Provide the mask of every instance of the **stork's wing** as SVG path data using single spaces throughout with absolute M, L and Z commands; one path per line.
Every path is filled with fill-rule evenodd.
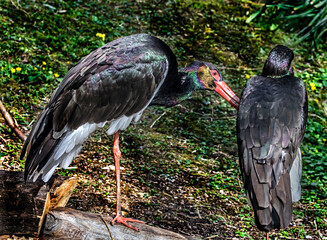
M 250 79 L 242 94 L 242 97 L 238 113 L 237 126 L 240 165 L 245 187 L 249 194 L 250 199 L 255 212 L 256 223 L 261 230 L 269 230 L 272 228 L 283 228 L 287 226 L 291 220 L 292 212 L 292 204 L 290 182 L 289 174 L 294 160 L 298 152 L 304 133 L 307 115 L 307 98 L 305 88 L 303 82 L 299 79 L 289 76 L 280 79 L 264 78 L 259 76 Z
M 112 131 L 116 131 L 127 126 L 133 117 L 138 118 L 155 95 L 164 80 L 168 70 L 168 61 L 166 56 L 155 43 L 156 39 L 148 35 L 134 35 L 116 40 L 96 50 L 87 56 L 68 72 L 60 85 L 54 93 L 48 105 L 39 117 L 25 143 L 21 156 L 22 159 L 27 154 L 25 169 L 26 176 L 32 174 L 35 170 L 40 171 L 47 162 L 53 161 L 54 150 L 69 131 L 77 129 L 82 126 L 98 124 L 124 118 L 128 122 L 114 125 Z M 86 137 L 71 147 L 76 152 Z M 54 168 L 53 164 L 45 170 L 49 171 Z M 67 148 L 65 153 L 69 154 Z

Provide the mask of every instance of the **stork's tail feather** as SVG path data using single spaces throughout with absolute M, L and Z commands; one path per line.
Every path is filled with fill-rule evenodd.
M 70 129 L 66 126 L 60 132 L 56 132 L 53 127 L 52 114 L 50 109 L 46 109 L 40 116 L 33 128 L 24 145 L 21 155 L 22 160 L 26 154 L 25 172 L 24 176 L 26 181 L 32 179 L 34 182 L 41 174 L 43 181 L 47 182 L 54 172 L 57 167 L 67 168 L 70 164 L 75 156 L 77 156 L 81 149 L 83 143 L 88 137 L 100 124 L 91 124 L 87 123 L 74 130 Z M 103 126 L 102 122 L 101 126 Z
M 256 224 L 261 231 L 269 231 L 272 229 L 282 229 L 288 227 L 292 219 L 292 202 L 290 182 L 290 178 L 289 173 L 286 172 L 281 176 L 277 186 L 269 189 L 268 184 L 260 184 L 264 190 L 257 194 L 251 185 L 249 191 L 249 196 L 254 210 L 255 220 Z
M 51 149 L 55 143 L 54 141 L 47 142 L 46 147 L 44 143 L 46 139 L 50 139 L 50 134 L 52 127 L 52 120 L 50 108 L 46 108 L 39 116 L 31 131 L 26 140 L 21 153 L 20 159 L 23 159 L 26 154 L 25 170 L 24 174 L 25 182 L 29 179 L 32 174 L 36 171 L 39 165 L 43 163 L 42 159 L 45 159 L 47 154 L 51 151 Z

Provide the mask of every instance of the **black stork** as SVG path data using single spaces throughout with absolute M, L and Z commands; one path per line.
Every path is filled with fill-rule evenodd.
M 308 111 L 306 88 L 303 81 L 293 76 L 293 68 L 291 64 L 294 57 L 293 51 L 281 44 L 271 50 L 266 61 L 261 75 L 251 78 L 247 83 L 243 91 L 237 117 L 237 137 L 239 152 L 239 158 L 243 181 L 254 211 L 256 225 L 261 230 L 268 233 L 271 229 L 282 229 L 288 226 L 292 218 L 292 202 L 300 200 L 301 190 L 300 180 L 302 173 L 302 163 L 300 147 L 304 135 Z
M 48 104 L 39 116 L 28 137 L 22 150 L 21 159 L 26 155 L 25 174 L 25 181 L 30 178 L 34 181 L 41 175 L 44 182 L 48 181 L 57 167 L 67 168 L 81 149 L 83 144 L 92 132 L 106 124 L 109 124 L 108 135 L 114 134 L 114 144 L 113 149 L 116 174 L 117 191 L 116 216 L 111 224 L 118 222 L 136 230 L 138 230 L 126 222 L 142 222 L 137 220 L 122 217 L 121 211 L 120 168 L 119 131 L 126 129 L 131 122 L 139 120 L 143 112 L 150 104 L 154 105 L 173 106 L 190 96 L 192 91 L 204 89 L 213 90 L 217 92 L 227 100 L 233 107 L 237 108 L 239 100 L 223 80 L 222 76 L 214 65 L 210 63 L 198 61 L 193 62 L 187 67 L 179 71 L 175 55 L 165 43 L 156 37 L 146 34 L 137 34 L 117 39 L 110 42 L 86 56 L 71 68 L 53 94 Z

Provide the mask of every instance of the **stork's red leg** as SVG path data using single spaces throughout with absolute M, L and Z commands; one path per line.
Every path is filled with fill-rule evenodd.
M 116 207 L 116 217 L 112 220 L 112 224 L 116 223 L 115 222 L 123 224 L 128 227 L 137 231 L 138 231 L 138 229 L 128 224 L 127 222 L 130 222 L 145 223 L 142 221 L 129 218 L 125 218 L 122 216 L 121 209 L 121 196 L 120 177 L 120 161 L 121 153 L 119 147 L 119 131 L 117 131 L 114 136 L 114 142 L 113 149 L 115 165 L 116 177 L 116 189 L 117 187 L 116 193 L 117 191 L 116 200 L 117 200 Z

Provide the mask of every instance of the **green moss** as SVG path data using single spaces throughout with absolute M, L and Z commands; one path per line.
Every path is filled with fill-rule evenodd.
M 188 0 L 166 1 L 61 1 L 51 0 L 46 2 L 40 1 L 21 1 L 15 6 L 9 1 L 1 1 L 0 6 L 1 37 L 0 46 L 0 96 L 6 107 L 24 131 L 28 131 L 39 113 L 44 107 L 53 91 L 67 72 L 78 60 L 103 44 L 119 37 L 140 32 L 152 33 L 168 43 L 178 58 L 181 67 L 195 59 L 210 61 L 217 65 L 230 87 L 239 95 L 248 77 L 260 73 L 265 58 L 272 46 L 279 44 L 288 44 L 292 36 L 279 30 L 272 32 L 244 22 L 254 10 L 250 1 L 198 1 Z M 205 216 L 198 221 L 208 220 L 212 227 L 201 233 L 191 229 L 191 233 L 206 237 L 222 231 L 221 236 L 230 237 L 259 238 L 259 234 L 254 232 L 253 216 L 246 200 L 238 165 L 235 124 L 236 112 L 217 94 L 209 92 L 198 92 L 174 108 L 151 107 L 146 110 L 141 120 L 121 133 L 122 165 L 125 169 L 126 184 L 123 188 L 128 196 L 144 193 L 139 203 L 140 208 L 147 207 L 157 213 L 153 219 L 151 214 L 146 216 L 155 224 L 171 227 L 171 219 L 156 209 L 161 208 L 161 200 L 168 198 L 169 204 L 184 200 L 189 209 L 196 208 Z M 306 81 L 309 94 L 309 120 L 303 146 L 304 172 L 302 205 L 295 206 L 295 217 L 308 217 L 310 222 L 316 222 L 316 227 L 306 223 L 304 227 L 287 229 L 275 236 L 305 236 L 304 229 L 312 236 L 319 236 L 315 229 L 322 231 L 326 228 L 326 166 L 326 111 L 326 56 L 309 51 L 304 43 L 295 49 L 296 74 Z M 87 181 L 79 186 L 79 194 L 94 185 L 98 192 L 105 193 L 107 207 L 114 211 L 115 205 L 109 193 L 115 185 L 114 173 L 103 169 L 101 164 L 113 164 L 111 153 L 112 137 L 106 137 L 103 131 L 98 131 L 85 145 L 84 150 L 75 161 L 77 168 L 60 172 L 64 175 L 77 175 L 85 178 L 92 177 L 100 182 Z M 0 168 L 23 170 L 23 166 L 19 159 L 19 154 L 22 144 L 1 120 L 0 130 L 1 138 L 7 139 L 5 145 L 0 138 Z M 186 231 L 188 221 L 180 218 L 182 225 L 176 228 Z M 216 228 L 226 223 L 240 230 L 231 231 L 228 227 Z M 95 202 L 86 200 L 86 210 Z M 89 194 L 99 199 L 101 194 Z M 177 193 L 184 193 L 179 195 L 180 199 L 173 198 Z M 105 40 L 96 33 L 105 34 Z M 311 84 L 315 84 L 316 89 L 312 91 Z

